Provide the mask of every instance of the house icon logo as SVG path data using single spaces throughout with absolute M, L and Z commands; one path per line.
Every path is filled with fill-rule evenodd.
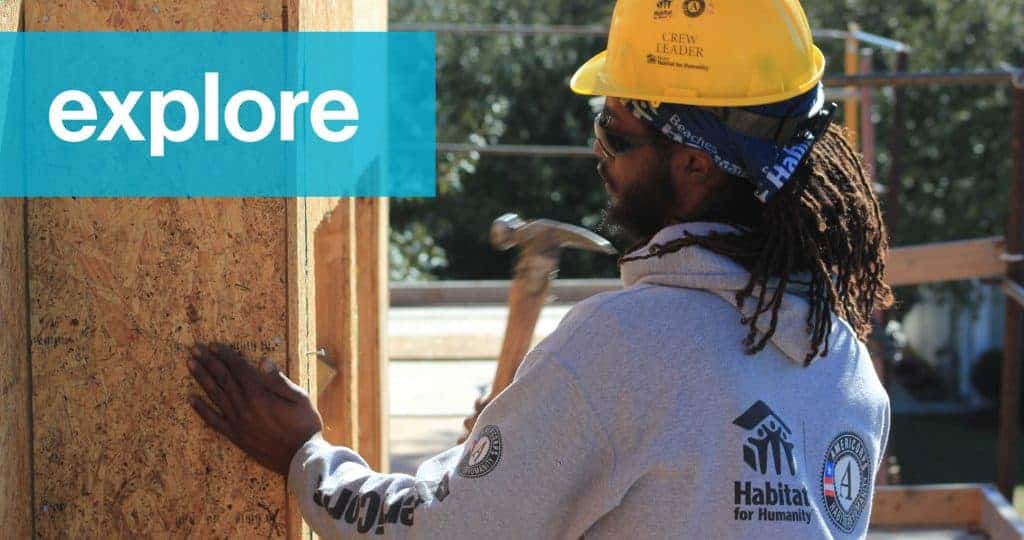
M 775 413 L 762 401 L 758 400 L 742 414 L 734 420 L 733 424 L 747 431 L 749 435 L 742 447 L 743 460 L 751 469 L 766 475 L 771 470 L 780 476 L 785 468 L 791 475 L 796 476 L 796 466 L 793 453 L 792 432 L 779 416 Z

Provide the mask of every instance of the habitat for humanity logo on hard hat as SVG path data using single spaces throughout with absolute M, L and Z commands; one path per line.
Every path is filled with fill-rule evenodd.
M 435 183 L 435 85 L 434 34 L 425 33 L 82 33 L 0 33 L 0 196 L 433 196 Z

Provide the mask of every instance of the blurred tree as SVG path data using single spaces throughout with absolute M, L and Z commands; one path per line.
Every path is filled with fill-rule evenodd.
M 439 198 L 428 200 L 395 200 L 392 213 L 394 278 L 497 279 L 508 277 L 509 256 L 496 254 L 486 242 L 490 221 L 505 211 L 516 211 L 526 218 L 543 217 L 595 226 L 606 199 L 591 158 L 543 158 L 483 156 L 473 153 L 438 155 Z M 1011 161 L 1009 142 L 1009 93 L 1005 87 L 960 87 L 908 88 L 901 220 L 892 234 L 895 245 L 976 237 L 1004 232 Z M 579 64 L 604 47 L 605 38 L 512 35 L 464 36 L 438 34 L 438 140 L 445 142 L 581 145 L 588 143 L 592 115 L 587 100 L 569 92 L 566 82 Z M 864 30 L 908 43 L 912 48 L 910 70 L 990 69 L 1005 63 L 1024 66 L 1024 4 L 1018 0 L 905 0 L 897 3 L 872 0 L 822 0 L 804 3 L 813 28 L 846 28 L 847 22 L 857 22 Z M 391 22 L 574 24 L 607 24 L 614 3 L 576 0 L 473 2 L 463 0 L 403 0 L 391 2 Z M 891 134 L 892 90 L 876 93 L 880 183 L 887 184 L 891 155 L 885 150 Z M 592 277 L 617 275 L 613 259 L 569 252 L 562 266 L 562 276 Z M 842 41 L 821 41 L 829 60 L 829 73 L 841 72 Z M 894 70 L 895 56 L 878 52 L 875 71 Z M 436 243 L 424 266 L 419 252 L 428 237 Z M 402 241 L 409 237 L 423 238 L 424 242 Z

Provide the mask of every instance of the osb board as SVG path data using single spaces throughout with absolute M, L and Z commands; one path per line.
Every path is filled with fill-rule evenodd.
M 34 31 L 57 31 L 61 30 L 92 31 L 118 30 L 131 31 L 173 31 L 177 30 L 200 31 L 280 31 L 287 26 L 287 16 L 281 0 L 24 0 L 26 29 Z
M 172 533 L 177 537 L 278 537 L 286 534 L 284 481 L 260 468 L 204 426 L 185 403 L 185 395 L 198 390 L 182 365 L 189 345 L 196 340 L 230 340 L 251 354 L 264 353 L 283 363 L 289 335 L 285 200 L 133 200 L 33 200 L 29 213 L 35 445 L 35 509 L 38 533 L 44 537 L 148 536 Z M 25 0 L 25 27 L 32 31 L 89 30 L 281 30 L 287 23 L 279 1 L 135 0 Z
M 139 537 L 162 536 L 216 538 L 282 537 L 286 532 L 284 480 L 260 468 L 201 422 L 186 403 L 187 394 L 198 391 L 183 365 L 189 346 L 197 340 L 228 340 L 252 355 L 265 354 L 283 363 L 288 341 L 286 201 L 278 199 L 191 200 L 183 199 L 132 199 L 108 200 L 34 199 L 29 204 L 28 239 L 32 358 L 35 505 L 36 533 L 44 538 Z
M 24 227 L 23 199 L 0 199 L 0 326 L 3 330 L 0 334 L 0 522 L 4 528 L 2 536 L 13 538 L 30 538 L 32 534 L 31 441 L 29 371 L 26 322 Z
M 21 0 L 0 0 L 0 31 L 7 32 L 18 30 L 21 12 Z

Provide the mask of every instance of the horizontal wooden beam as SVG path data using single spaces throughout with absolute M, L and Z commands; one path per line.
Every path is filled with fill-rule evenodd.
M 902 528 L 925 528 L 929 527 L 956 528 L 970 528 L 979 526 L 981 519 L 981 503 L 982 497 L 981 486 L 972 484 L 948 484 L 942 485 L 907 486 L 880 486 L 876 488 L 872 509 L 871 520 L 871 527 Z
M 511 282 L 507 280 L 492 280 L 458 281 L 444 281 L 408 283 L 393 283 L 390 288 L 391 306 L 410 306 L 456 304 L 503 304 L 507 302 Z M 552 284 L 551 295 L 556 302 L 563 303 L 573 303 L 602 292 L 620 289 L 622 285 L 620 279 L 556 279 Z
M 911 285 L 962 280 L 976 278 L 1004 276 L 1006 272 L 1006 263 L 1002 257 L 1006 252 L 1002 236 L 898 248 L 891 250 L 887 265 L 887 282 L 893 286 Z
M 1005 275 L 1006 269 L 1004 241 L 1001 236 L 977 239 L 929 244 L 891 249 L 887 264 L 887 279 L 890 285 L 898 286 L 1001 276 Z M 447 281 L 392 284 L 390 293 L 392 306 L 409 306 L 455 304 L 503 304 L 507 301 L 510 282 L 506 280 L 488 280 L 484 281 Z M 622 288 L 619 279 L 556 279 L 552 285 L 552 297 L 559 303 L 573 303 L 598 293 Z
M 947 484 L 943 485 L 899 486 L 878 486 L 874 497 L 871 518 L 871 529 L 930 529 L 943 528 L 981 530 L 994 540 L 1024 539 L 1024 522 L 995 486 L 976 484 Z

